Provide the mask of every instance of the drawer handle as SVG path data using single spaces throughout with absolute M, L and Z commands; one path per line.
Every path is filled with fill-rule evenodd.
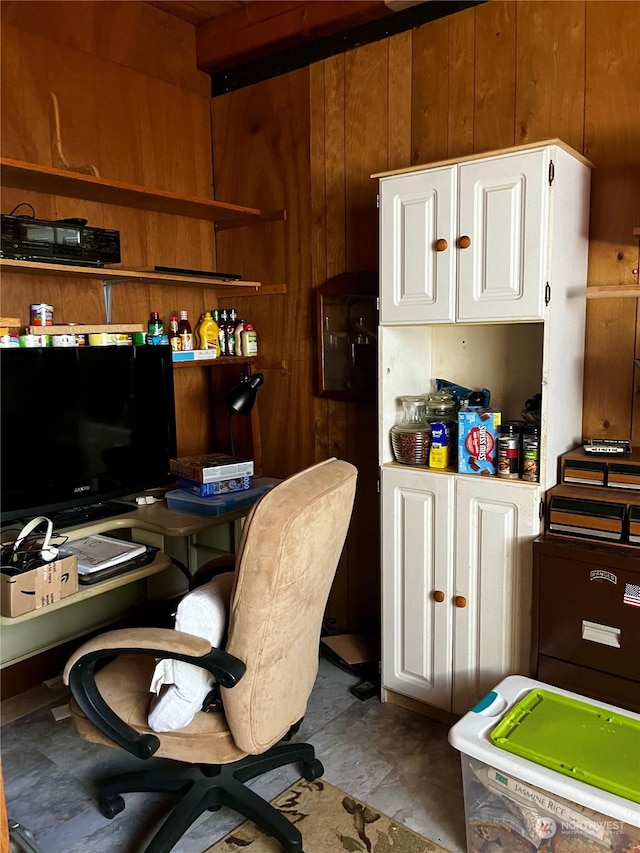
M 468 249 L 471 245 L 471 238 L 467 235 L 460 237 L 458 242 L 459 248 L 464 249 Z
M 457 595 L 459 596 L 455 596 L 454 601 L 456 607 L 461 608 L 465 608 L 467 604 L 467 599 L 463 596 Z
M 436 602 L 443 602 L 445 599 L 445 595 L 444 591 L 436 590 L 433 595 L 433 599 L 434 598 Z
M 445 251 L 448 247 L 448 243 L 446 239 L 442 238 L 441 238 L 436 241 L 435 245 L 436 251 L 440 252 Z

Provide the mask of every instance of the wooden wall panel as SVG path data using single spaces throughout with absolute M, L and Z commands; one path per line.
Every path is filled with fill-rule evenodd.
M 475 58 L 475 33 L 476 13 L 474 7 L 450 18 L 449 43 L 449 86 L 448 109 L 448 156 L 461 156 L 472 153 L 474 149 Z
M 420 27 L 413 32 L 412 77 L 412 164 L 418 164 L 445 159 L 448 155 L 447 127 L 448 123 L 449 57 L 449 19 L 445 18 Z
M 388 108 L 387 135 L 387 163 L 376 168 L 383 170 L 401 168 L 411 162 L 411 139 L 412 123 L 411 100 L 412 68 L 412 30 L 388 39 L 389 63 L 387 92 Z
M 492 0 L 481 8 L 476 8 L 475 85 L 474 129 L 474 152 L 482 152 L 512 146 L 515 140 L 514 124 L 516 71 L 515 62 L 517 4 L 506 0 Z M 537 49 L 537 45 L 531 44 L 531 49 Z
M 516 30 L 517 42 L 516 117 L 516 144 L 525 144 L 533 141 L 558 137 L 580 152 L 583 147 L 585 51 L 585 3 L 581 0 L 567 0 L 561 3 L 521 0 L 518 5 Z
M 593 174 L 590 232 L 589 284 L 634 284 L 635 277 L 632 271 L 637 265 L 637 239 L 632 236 L 633 228 L 640 224 L 640 164 L 638 157 L 640 130 L 640 8 L 634 3 L 614 3 L 597 1 L 586 3 L 585 155 L 596 164 Z M 584 432 L 589 435 L 629 438 L 640 439 L 638 420 L 639 395 L 631 393 L 637 380 L 633 360 L 638 344 L 635 301 L 630 299 L 610 300 L 595 299 L 588 302 L 585 383 Z

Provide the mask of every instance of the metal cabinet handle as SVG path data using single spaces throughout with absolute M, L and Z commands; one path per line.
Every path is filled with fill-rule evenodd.
M 437 590 L 433 593 L 433 598 L 438 602 L 443 602 L 445 599 L 445 594 L 443 591 Z
M 442 238 L 441 238 L 436 241 L 435 245 L 436 251 L 440 252 L 445 251 L 448 247 L 448 243 L 446 239 Z
M 471 245 L 471 239 L 470 237 L 465 235 L 465 236 L 460 237 L 458 242 L 459 248 L 464 249 L 469 248 Z
M 454 600 L 455 606 L 459 608 L 463 608 L 466 607 L 467 603 L 467 599 L 463 596 L 457 595 L 459 596 L 455 596 Z

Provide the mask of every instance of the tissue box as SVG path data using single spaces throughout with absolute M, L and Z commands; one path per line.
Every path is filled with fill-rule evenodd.
M 52 604 L 77 592 L 78 582 L 77 556 L 61 554 L 59 559 L 42 565 L 30 571 L 15 575 L 0 574 L 0 615 L 10 617 L 15 617 Z
M 468 474 L 496 475 L 498 429 L 501 422 L 501 412 L 491 407 L 468 407 L 458 411 L 458 472 Z

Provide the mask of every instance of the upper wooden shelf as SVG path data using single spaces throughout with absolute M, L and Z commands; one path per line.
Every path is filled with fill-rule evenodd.
M 215 222 L 219 221 L 245 219 L 262 216 L 260 210 L 218 201 L 164 192 L 118 181 L 114 181 L 5 158 L 0 158 L 0 178 L 3 186 L 110 204 Z
M 222 292 L 247 290 L 241 295 L 251 295 L 262 287 L 259 282 L 231 279 L 213 279 L 209 277 L 193 276 L 105 267 L 90 267 L 8 259 L 0 259 L 0 269 L 9 272 L 16 272 L 33 274 L 95 279 L 107 283 L 115 284 L 121 282 L 143 282 L 149 284 L 164 284 L 178 286 L 208 287 Z
M 587 288 L 586 293 L 587 299 L 602 298 L 640 298 L 640 285 L 595 285 Z

